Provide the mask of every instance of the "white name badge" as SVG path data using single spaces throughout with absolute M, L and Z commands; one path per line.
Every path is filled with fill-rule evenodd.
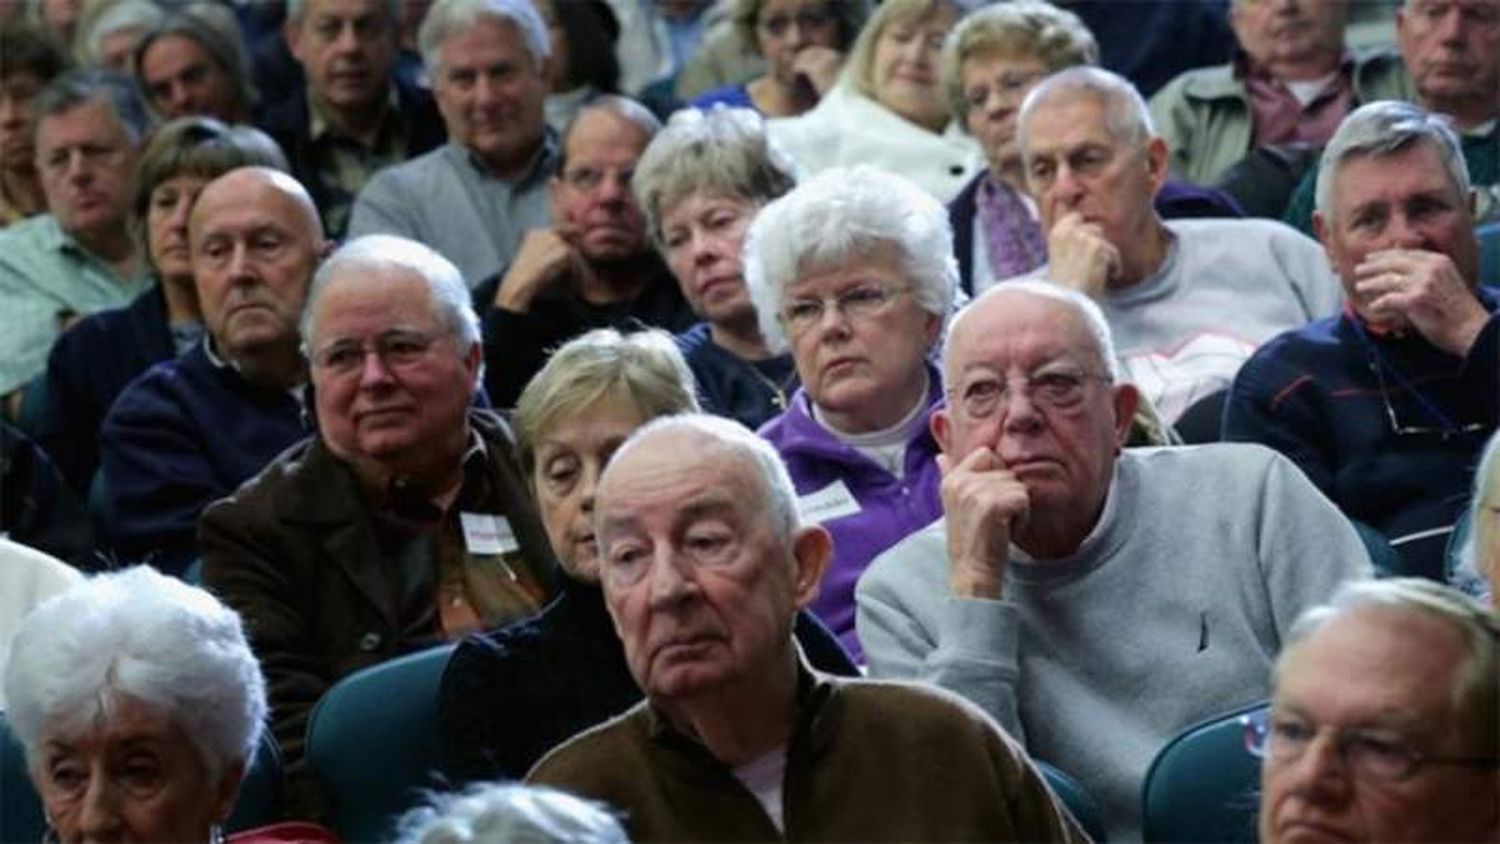
M 493 514 L 461 512 L 460 517 L 467 550 L 472 554 L 481 555 L 495 555 L 509 553 L 519 550 L 519 546 L 509 522 L 505 517 Z
M 837 480 L 822 489 L 800 497 L 798 501 L 798 514 L 804 522 L 821 524 L 830 521 L 859 513 L 861 508 L 858 502 L 842 480 Z

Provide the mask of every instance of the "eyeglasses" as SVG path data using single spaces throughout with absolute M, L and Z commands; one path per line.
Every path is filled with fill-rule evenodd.
M 834 20 L 834 16 L 830 10 L 824 9 L 805 9 L 792 14 L 776 15 L 760 20 L 757 25 L 762 32 L 773 37 L 779 37 L 785 34 L 789 26 L 794 23 L 802 31 L 829 26 Z
M 1398 436 L 1428 436 L 1436 434 L 1445 439 L 1455 436 L 1485 431 L 1487 427 L 1482 423 L 1468 423 L 1460 424 L 1453 420 L 1445 413 L 1431 405 L 1431 400 L 1418 391 L 1411 392 L 1420 403 L 1431 412 L 1440 424 L 1436 426 L 1407 425 L 1402 423 L 1391 400 L 1391 394 L 1384 376 L 1384 367 L 1379 360 L 1370 360 L 1369 365 L 1376 378 L 1385 414 L 1392 432 Z
M 1022 72 L 1008 71 L 998 75 L 994 80 L 994 84 L 977 83 L 964 89 L 964 99 L 970 109 L 982 108 L 992 95 L 998 94 L 1003 102 L 1015 102 L 1023 97 L 1040 80 L 1049 75 L 1044 71 Z
M 1357 776 L 1366 780 L 1393 783 L 1409 779 L 1425 765 L 1450 765 L 1484 768 L 1500 765 L 1500 758 L 1473 756 L 1442 756 L 1425 754 L 1406 745 L 1403 738 L 1374 730 L 1346 730 L 1319 726 L 1291 716 L 1275 714 L 1268 709 L 1240 717 L 1246 750 L 1251 754 L 1278 764 L 1294 762 L 1301 758 L 1323 730 L 1332 731 L 1334 746 L 1343 765 Z
M 404 330 L 391 330 L 364 342 L 351 339 L 335 340 L 311 357 L 314 365 L 336 376 L 352 375 L 362 369 L 368 355 L 373 354 L 388 368 L 399 369 L 409 367 L 421 361 L 432 347 L 443 335 Z
M 608 178 L 613 178 L 622 190 L 629 191 L 634 172 L 633 168 L 600 168 L 584 166 L 570 168 L 561 174 L 562 181 L 575 190 L 590 192 L 597 190 Z
M 1003 407 L 1008 407 L 1013 388 L 1027 396 L 1034 404 L 1051 409 L 1065 410 L 1078 406 L 1086 396 L 1086 385 L 1091 381 L 1112 382 L 1108 376 L 1067 367 L 1039 371 L 1014 381 L 990 374 L 976 374 L 965 377 L 948 390 L 949 401 L 969 419 L 981 420 L 991 417 Z
M 863 285 L 846 291 L 833 298 L 804 298 L 795 300 L 786 305 L 781 312 L 781 320 L 791 334 L 801 334 L 822 321 L 825 312 L 830 305 L 844 319 L 851 322 L 867 319 L 880 312 L 898 297 L 911 291 L 905 289 L 889 288 L 872 285 Z

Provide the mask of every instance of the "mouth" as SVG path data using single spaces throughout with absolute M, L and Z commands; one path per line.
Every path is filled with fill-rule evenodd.
M 733 291 L 743 283 L 739 275 L 713 277 L 702 282 L 698 286 L 699 297 L 706 298 L 716 295 L 724 295 Z
M 1287 842 L 1299 842 L 1303 844 L 1313 844 L 1317 842 L 1350 842 L 1358 840 L 1357 836 L 1327 825 L 1310 821 L 1295 821 L 1280 824 L 1277 831 L 1279 840 Z
M 413 408 L 405 405 L 395 405 L 372 408 L 360 411 L 355 414 L 356 424 L 364 426 L 379 426 L 404 420 L 413 414 Z
M 863 363 L 862 359 L 855 357 L 842 357 L 834 359 L 823 366 L 823 373 L 825 376 L 835 376 L 848 374 L 854 369 Z
M 1006 469 L 1018 477 L 1055 472 L 1061 465 L 1059 461 L 1053 458 L 1044 456 L 1022 456 L 1017 458 L 1002 458 Z

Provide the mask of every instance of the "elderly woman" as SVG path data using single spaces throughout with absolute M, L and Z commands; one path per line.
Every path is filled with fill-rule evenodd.
M 801 500 L 803 519 L 821 523 L 834 535 L 835 553 L 812 609 L 857 657 L 861 654 L 854 627 L 856 581 L 875 556 L 940 516 L 938 447 L 928 429 L 928 414 L 943 394 L 939 374 L 930 358 L 953 304 L 956 279 L 949 226 L 942 206 L 904 179 L 867 167 L 829 170 L 764 208 L 752 225 L 746 249 L 746 276 L 762 330 L 772 350 L 790 349 L 802 384 L 785 413 L 760 429 L 785 460 Z
M 908 177 L 941 201 L 948 202 L 981 166 L 978 146 L 952 120 L 940 86 L 939 57 L 944 38 L 964 10 L 957 0 L 885 0 L 873 14 L 855 42 L 837 85 L 810 111 L 798 117 L 771 121 L 769 128 L 772 138 L 785 147 L 807 176 L 833 167 L 867 164 Z
M 17 633 L 4 679 L 10 726 L 25 751 L 27 766 L 51 826 L 47 841 L 129 840 L 147 842 L 199 842 L 223 840 L 221 831 L 260 739 L 267 710 L 264 682 L 237 615 L 207 593 L 143 566 L 89 579 L 36 608 Z
M 286 170 L 286 162 L 275 142 L 258 130 L 247 126 L 231 127 L 207 118 L 184 118 L 164 125 L 150 138 L 137 166 L 132 216 L 158 283 L 126 307 L 88 316 L 69 329 L 54 346 L 48 359 L 46 397 L 37 437 L 76 492 L 86 493 L 98 463 L 98 434 L 106 413 L 123 388 L 157 361 L 172 358 L 199 342 L 203 330 L 187 245 L 187 223 L 190 210 L 203 185 L 240 166 L 261 165 Z
M 534 619 L 493 633 L 471 637 L 459 645 L 445 672 L 439 704 L 448 775 L 456 782 L 522 777 L 548 750 L 570 736 L 634 705 L 641 697 L 604 606 L 592 520 L 595 484 L 611 455 L 633 430 L 656 417 L 698 410 L 690 372 L 669 336 L 657 330 L 623 335 L 609 328 L 583 334 L 560 348 L 521 393 L 514 415 L 518 460 L 533 489 L 545 530 L 566 576 L 559 597 Z M 825 671 L 848 673 L 851 664 L 827 632 L 804 618 L 798 630 L 811 661 Z
M 751 46 L 768 63 L 768 72 L 746 83 L 733 84 L 706 92 L 693 99 L 690 105 L 702 109 L 717 104 L 751 108 L 768 117 L 792 117 L 812 109 L 836 81 L 847 50 L 860 30 L 869 9 L 863 0 L 737 0 L 731 19 L 743 43 Z
M 762 120 L 752 110 L 720 107 L 709 111 L 683 110 L 652 140 L 635 168 L 632 186 L 653 238 L 694 311 L 704 321 L 676 337 L 696 379 L 700 399 L 707 411 L 735 418 L 754 429 L 786 409 L 788 397 L 797 385 L 795 368 L 787 354 L 773 355 L 766 344 L 744 283 L 740 251 L 750 223 L 761 207 L 794 187 L 793 164 L 767 141 Z
M 1094 37 L 1077 16 L 1042 0 L 1019 0 L 982 7 L 961 19 L 942 48 L 943 90 L 958 123 L 979 142 L 988 166 L 968 183 L 948 205 L 961 284 L 968 293 L 978 294 L 995 281 L 1030 272 L 1047 260 L 1046 234 L 1041 230 L 1036 205 L 1028 195 L 1016 135 L 1016 119 L 1023 99 L 1045 76 L 1073 66 L 1097 64 L 1100 51 Z M 1170 181 L 1157 196 L 1156 209 L 1165 217 L 1206 216 L 1238 216 L 1240 211 L 1226 194 Z

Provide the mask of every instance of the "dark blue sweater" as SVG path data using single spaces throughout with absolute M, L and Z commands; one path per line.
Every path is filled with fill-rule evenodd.
M 754 430 L 784 411 L 790 398 L 800 386 L 793 362 L 789 356 L 783 355 L 760 361 L 747 361 L 718 346 L 711 338 L 708 323 L 702 322 L 677 335 L 675 339 L 697 382 L 698 397 L 704 411 L 737 420 Z
M 1441 579 L 1444 548 L 1452 525 L 1468 500 L 1475 460 L 1495 426 L 1500 399 L 1500 321 L 1492 316 L 1464 359 L 1442 352 L 1411 331 L 1405 338 L 1368 336 L 1367 346 L 1347 314 L 1283 334 L 1262 346 L 1237 374 L 1225 412 L 1224 439 L 1264 443 L 1288 456 L 1350 517 L 1374 526 L 1392 540 L 1408 571 Z M 1403 428 L 1441 429 L 1446 418 L 1450 432 L 1395 433 L 1385 400 Z M 1373 348 L 1386 363 L 1384 392 L 1375 376 Z M 1493 294 L 1481 289 L 1479 298 L 1492 315 L 1498 305 Z M 1392 368 L 1400 373 L 1417 392 L 1402 387 Z
M 231 493 L 244 481 L 257 473 L 274 457 L 309 434 L 300 403 L 286 390 L 260 387 L 247 381 L 233 367 L 214 364 L 201 344 L 177 359 L 157 364 L 124 390 L 107 416 L 101 436 L 101 465 L 110 505 L 105 531 L 122 561 L 148 562 L 168 572 L 179 572 L 197 557 L 197 524 L 200 513 L 210 503 Z

